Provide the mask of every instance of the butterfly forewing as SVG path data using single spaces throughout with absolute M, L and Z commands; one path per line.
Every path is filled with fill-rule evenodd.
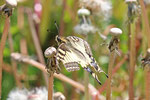
M 76 55 L 70 50 L 68 48 L 66 45 L 67 44 L 62 43 L 58 48 L 57 51 L 56 58 L 61 61 L 62 61 L 62 62 L 64 65 L 67 71 L 75 71 L 80 69 L 79 66 L 78 60 L 76 59 L 78 59 Z

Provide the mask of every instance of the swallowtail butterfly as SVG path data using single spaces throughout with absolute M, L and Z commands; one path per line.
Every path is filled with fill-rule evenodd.
M 101 73 L 101 72 L 105 73 L 106 77 L 108 78 L 107 74 L 101 69 L 95 60 L 92 56 L 92 54 L 89 44 L 84 40 L 78 37 L 73 36 L 63 37 L 56 36 L 56 41 L 58 42 L 59 46 L 57 49 L 56 54 L 56 59 L 62 62 L 64 65 L 67 71 L 76 71 L 80 69 L 79 66 L 79 64 L 88 72 L 95 78 L 97 82 L 101 85 L 101 82 L 99 80 L 97 75 L 90 69 L 89 65 L 95 69 L 95 71 Z

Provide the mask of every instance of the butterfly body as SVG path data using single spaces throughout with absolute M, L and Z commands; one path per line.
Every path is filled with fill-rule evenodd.
M 69 71 L 75 71 L 80 69 L 79 66 L 79 64 L 95 78 L 99 84 L 101 84 L 99 80 L 98 79 L 97 75 L 88 67 L 89 65 L 95 69 L 95 71 L 100 73 L 101 72 L 105 73 L 107 77 L 108 77 L 106 73 L 100 68 L 95 60 L 92 56 L 92 54 L 89 44 L 84 40 L 78 37 L 73 36 L 69 36 L 65 38 L 63 37 L 58 37 L 57 35 L 56 40 L 57 41 L 59 45 L 60 44 L 57 50 L 56 56 L 57 60 L 59 60 L 64 64 L 65 68 Z

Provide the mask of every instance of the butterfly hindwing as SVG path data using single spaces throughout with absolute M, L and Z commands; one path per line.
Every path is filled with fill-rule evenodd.
M 106 76 L 107 78 L 108 76 L 99 66 L 95 60 L 92 56 L 92 54 L 89 44 L 84 40 L 80 38 L 74 36 L 70 36 L 65 39 L 68 39 L 69 43 L 67 44 L 71 43 L 71 47 L 70 48 L 72 47 L 74 50 L 76 52 L 78 51 L 78 53 L 76 53 L 79 57 L 81 57 L 81 53 L 83 55 L 82 58 L 81 63 L 84 62 L 86 62 L 86 64 L 84 63 L 80 65 L 83 67 L 89 65 L 93 67 L 94 67 L 95 71 L 99 72 L 99 73 L 103 72 Z M 82 61 L 83 60 L 85 61 Z
M 62 61 L 62 62 L 64 65 L 66 69 L 66 70 L 70 72 L 71 71 L 76 71 L 80 69 L 79 67 L 79 63 L 76 61 L 78 61 L 76 55 L 70 50 L 68 48 L 66 45 L 66 44 L 63 43 L 58 47 L 57 52 L 59 53 L 56 54 L 56 58 L 61 61 Z

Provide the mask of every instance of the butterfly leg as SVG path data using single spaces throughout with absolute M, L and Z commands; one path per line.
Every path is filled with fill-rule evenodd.
M 101 82 L 99 80 L 97 75 L 88 67 L 84 67 L 84 71 L 85 70 L 91 74 L 100 85 L 101 85 Z

